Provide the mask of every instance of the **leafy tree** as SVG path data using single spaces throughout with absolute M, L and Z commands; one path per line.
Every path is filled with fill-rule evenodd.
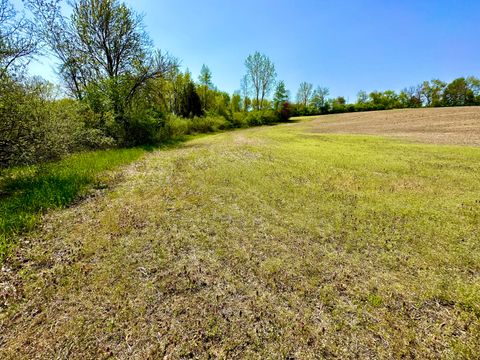
M 368 94 L 366 93 L 367 92 L 362 90 L 358 92 L 357 97 L 357 104 L 366 104 L 368 102 L 369 98 Z
M 275 91 L 273 100 L 274 106 L 275 109 L 279 109 L 279 105 L 283 104 L 289 100 L 289 92 L 286 88 L 284 81 L 279 81 L 277 84 Z
M 252 55 L 249 55 L 245 61 L 245 65 L 247 70 L 247 73 L 243 80 L 247 89 L 253 90 L 254 104 L 258 111 L 263 106 L 265 97 L 271 92 L 275 83 L 276 75 L 275 67 L 272 61 L 265 55 L 256 52 Z
M 249 96 L 249 95 L 251 91 L 250 85 L 248 79 L 248 75 L 244 75 L 241 80 L 240 86 L 241 90 L 240 90 L 243 100 L 243 109 L 246 113 L 250 108 L 252 104 L 252 102 Z
M 299 87 L 297 94 L 297 102 L 304 106 L 306 108 L 310 102 L 312 97 L 313 91 L 313 87 L 312 83 L 302 82 Z
M 202 66 L 198 80 L 200 85 L 200 90 L 202 105 L 203 111 L 207 111 L 208 107 L 209 89 L 213 88 L 212 78 L 212 74 L 209 68 L 209 67 L 204 64 Z
M 241 105 L 242 101 L 240 93 L 238 91 L 234 93 L 231 98 L 231 109 L 233 113 L 242 111 L 241 110 Z
M 329 94 L 329 92 L 328 88 L 324 87 L 318 86 L 313 93 L 310 103 L 316 110 L 321 112 L 323 113 L 328 112 L 328 100 L 327 98 Z
M 480 103 L 480 79 L 477 78 L 473 76 L 469 76 L 466 80 L 468 86 L 472 91 L 475 98 L 475 102 L 476 104 Z
M 108 100 L 109 105 L 107 110 L 113 112 L 118 132 L 115 136 L 123 143 L 129 142 L 128 135 L 130 127 L 129 120 L 126 115 L 134 97 L 151 80 L 166 76 L 177 67 L 176 59 L 153 49 L 148 35 L 144 32 L 143 19 L 123 3 L 116 0 L 72 0 L 72 17 L 63 17 L 59 0 L 24 0 L 35 15 L 38 24 L 37 33 L 47 44 L 60 61 L 60 73 L 71 93 L 79 99 L 83 99 L 89 90 L 102 95 Z
M 371 98 L 371 103 L 375 109 L 379 110 L 382 109 L 391 109 L 395 108 L 400 107 L 399 99 L 397 94 L 391 90 L 386 91 L 382 92 L 375 91 L 369 94 L 370 100 Z
M 470 105 L 474 104 L 474 92 L 470 89 L 468 84 L 464 77 L 453 80 L 450 84 L 449 83 L 446 87 L 444 91 L 444 104 L 448 106 L 461 106 Z
M 421 86 L 422 99 L 426 106 L 429 107 L 441 106 L 442 100 L 443 92 L 447 84 L 442 81 L 437 79 L 433 79 L 432 81 L 424 81 Z
M 332 100 L 332 112 L 337 113 L 346 111 L 346 101 L 344 97 L 340 96 Z
M 199 77 L 199 81 L 200 85 L 206 86 L 208 88 L 212 88 L 213 86 L 212 79 L 212 75 L 211 71 L 207 65 L 203 64 L 201 69 Z
M 201 100 L 196 90 L 195 85 L 192 80 L 190 72 L 188 70 L 184 73 L 178 72 L 172 82 L 171 95 L 171 112 L 177 115 L 187 118 L 192 118 L 196 116 L 200 116 L 203 114 Z
M 0 0 L 0 78 L 8 75 L 8 73 L 17 71 L 25 65 L 37 49 L 37 43 L 33 36 L 32 23 L 23 17 L 19 17 L 12 4 L 7 0 Z
M 421 86 L 422 101 L 427 107 L 431 106 L 432 102 L 432 89 L 430 84 L 429 81 L 424 81 Z
M 246 112 L 248 112 L 252 105 L 252 101 L 251 100 L 248 96 L 243 98 L 243 110 Z
M 201 105 L 201 101 L 199 96 L 196 91 L 194 81 L 189 81 L 186 85 L 185 89 L 184 89 L 182 105 L 180 109 L 180 116 L 192 118 L 196 116 L 200 116 L 203 114 Z
M 431 82 L 430 88 L 431 94 L 431 106 L 438 107 L 436 106 L 441 106 L 442 104 L 443 93 L 447 84 L 444 82 L 438 79 L 432 79 Z
M 406 88 L 401 91 L 398 97 L 398 102 L 400 107 L 405 108 L 417 108 L 422 106 L 421 94 L 421 90 L 419 87 L 411 86 L 413 87 Z

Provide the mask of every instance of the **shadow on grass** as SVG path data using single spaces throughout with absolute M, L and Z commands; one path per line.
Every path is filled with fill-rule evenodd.
M 49 209 L 67 206 L 86 193 L 88 189 L 93 188 L 101 189 L 107 187 L 108 178 L 102 176 L 107 171 L 136 160 L 147 151 L 153 151 L 156 147 L 145 147 L 141 148 L 121 149 L 79 153 L 71 155 L 59 161 L 45 164 L 7 169 L 0 178 L 0 262 L 4 258 L 14 243 L 15 236 L 21 233 L 32 229 L 41 215 Z

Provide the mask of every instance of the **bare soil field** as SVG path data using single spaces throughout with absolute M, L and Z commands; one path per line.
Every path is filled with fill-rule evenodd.
M 392 136 L 426 143 L 441 144 L 469 145 L 480 146 L 480 107 L 456 107 L 450 108 L 408 109 L 355 113 L 339 114 L 322 116 L 310 123 L 314 132 L 325 133 L 335 133 L 381 135 Z

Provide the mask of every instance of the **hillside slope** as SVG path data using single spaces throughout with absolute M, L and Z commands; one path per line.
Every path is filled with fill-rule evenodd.
M 175 149 L 157 151 L 124 170 L 123 180 L 115 189 L 66 210 L 51 212 L 36 231 L 28 235 L 0 273 L 0 359 L 61 358 L 85 359 L 108 358 L 288 358 L 475 358 L 480 348 L 480 148 L 470 147 L 424 145 L 371 136 L 320 134 L 312 132 L 319 122 L 314 121 L 230 132 L 197 139 Z
M 426 143 L 468 145 L 480 146 L 480 107 L 460 107 L 452 108 L 407 109 L 343 114 L 322 116 L 312 123 L 312 131 L 324 133 L 340 133 L 363 134 L 392 136 Z

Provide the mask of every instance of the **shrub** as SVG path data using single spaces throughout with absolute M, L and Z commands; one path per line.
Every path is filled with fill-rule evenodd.
M 288 121 L 291 115 L 291 106 L 289 102 L 283 102 L 280 107 L 278 111 L 278 112 L 279 121 L 286 122 L 284 121 Z
M 261 110 L 259 111 L 253 111 L 249 112 L 246 118 L 246 120 L 249 126 L 254 126 L 274 124 L 280 120 L 279 114 L 272 110 Z
M 245 112 L 237 112 L 233 113 L 230 123 L 232 128 L 241 128 L 248 127 L 248 123 L 246 117 L 247 116 Z
M 180 138 L 189 133 L 189 122 L 191 121 L 174 115 L 170 115 L 166 117 L 163 127 L 159 130 L 158 141 L 164 141 L 170 139 L 176 139 Z
M 55 100 L 53 96 L 53 88 L 50 84 L 36 80 L 23 83 L 4 78 L 0 81 L 0 117 L 2 121 L 0 125 L 0 167 L 4 168 L 12 165 L 33 164 L 57 159 L 69 153 L 91 147 L 102 148 L 113 145 L 113 141 L 99 132 L 93 132 L 85 126 L 87 113 L 83 112 L 79 103 L 71 99 Z
M 158 141 L 158 137 L 163 121 L 163 116 L 153 108 L 144 106 L 135 106 L 130 109 L 125 116 L 126 118 L 126 135 L 123 143 L 128 146 L 134 146 L 146 144 L 153 144 Z
M 214 132 L 228 128 L 228 123 L 226 119 L 222 116 L 208 116 L 204 117 L 196 117 L 192 119 L 190 126 L 190 133 L 203 133 Z

